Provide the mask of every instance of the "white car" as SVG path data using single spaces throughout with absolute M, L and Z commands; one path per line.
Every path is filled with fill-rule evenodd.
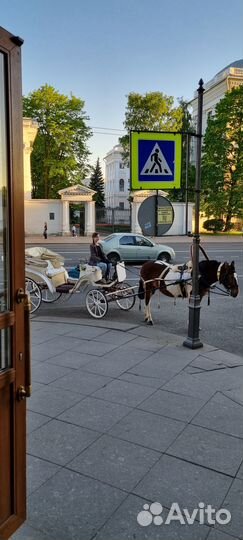
M 105 238 L 101 243 L 105 254 L 110 261 L 115 262 L 119 261 L 132 262 L 141 262 L 149 260 L 159 260 L 167 262 L 172 262 L 175 258 L 175 252 L 171 247 L 161 244 L 156 244 L 149 239 L 140 234 L 126 233 L 114 233 Z

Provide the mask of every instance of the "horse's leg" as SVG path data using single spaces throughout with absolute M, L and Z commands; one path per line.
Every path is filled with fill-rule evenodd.
M 151 295 L 148 306 L 148 310 L 149 314 L 147 322 L 148 325 L 153 325 L 153 323 L 151 311 L 151 301 L 152 297 Z
M 145 295 L 144 312 L 144 322 L 147 322 L 149 318 L 149 302 L 151 295 L 151 291 L 150 291 L 148 286 L 147 286 L 145 291 Z
M 149 325 L 153 325 L 153 323 L 151 311 L 151 303 L 152 295 L 152 291 L 150 291 L 150 294 L 147 299 L 147 324 Z
M 145 303 L 144 308 L 144 322 L 147 322 L 149 317 L 148 304 Z

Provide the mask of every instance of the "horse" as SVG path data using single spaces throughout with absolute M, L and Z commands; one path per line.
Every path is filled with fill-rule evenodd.
M 174 298 L 180 297 L 185 298 L 189 298 L 192 291 L 192 264 L 190 260 L 186 265 L 173 266 L 167 263 L 160 261 L 148 261 L 143 264 L 140 273 L 140 277 L 138 293 L 138 297 L 145 300 L 145 306 L 144 310 L 146 323 L 153 326 L 153 322 L 150 307 L 151 297 L 157 289 L 164 295 Z M 218 282 L 225 288 L 225 294 L 229 295 L 235 298 L 239 292 L 238 278 L 235 269 L 234 260 L 230 263 L 226 262 L 220 262 L 216 260 L 204 260 L 199 262 L 198 292 L 201 300 L 210 290 L 210 288 Z

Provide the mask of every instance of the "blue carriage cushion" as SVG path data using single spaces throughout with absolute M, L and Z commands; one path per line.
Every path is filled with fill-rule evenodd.
M 80 276 L 80 268 L 78 264 L 76 267 L 71 268 L 68 272 L 69 277 L 78 279 Z

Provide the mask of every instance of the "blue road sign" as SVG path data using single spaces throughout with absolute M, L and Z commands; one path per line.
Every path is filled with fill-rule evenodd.
M 132 189 L 155 189 L 180 187 L 181 163 L 181 134 L 148 132 L 131 132 L 131 185 Z
M 138 146 L 139 168 L 139 181 L 156 181 L 156 178 L 172 182 L 174 181 L 175 144 L 175 141 L 160 141 L 140 140 Z

